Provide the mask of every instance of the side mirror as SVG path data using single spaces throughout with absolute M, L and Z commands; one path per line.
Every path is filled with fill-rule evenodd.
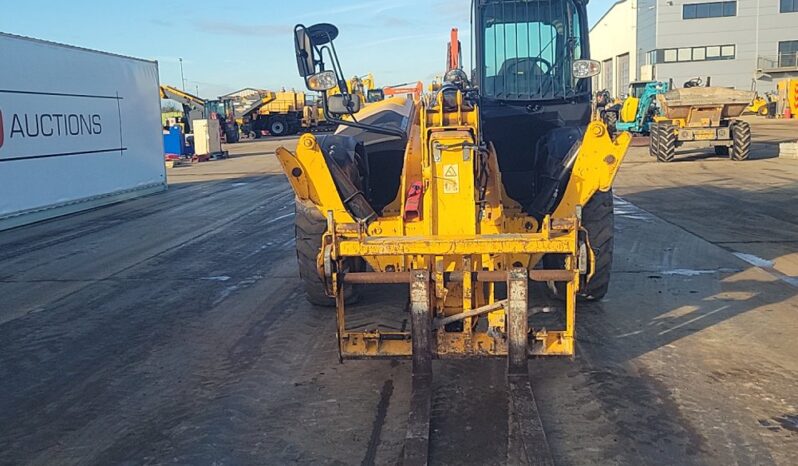
M 321 69 L 324 69 L 323 63 L 316 56 L 316 52 L 321 53 L 321 46 L 332 42 L 338 35 L 338 30 L 333 24 L 321 23 L 306 28 L 303 24 L 296 25 L 294 31 L 295 51 L 299 73 L 301 77 L 306 78 L 316 73 L 317 65 L 321 65 Z
M 589 78 L 598 75 L 601 70 L 601 63 L 595 60 L 580 59 L 575 61 L 572 66 L 572 74 L 574 78 L 580 79 Z
M 294 30 L 295 46 L 296 56 L 299 74 L 301 77 L 305 78 L 310 75 L 314 74 L 316 65 L 314 49 L 312 41 L 307 29 L 301 25 L 297 25 Z
M 347 114 L 354 114 L 360 111 L 361 107 L 361 100 L 358 96 L 346 95 L 335 95 L 327 97 L 327 103 L 329 112 L 340 115 Z

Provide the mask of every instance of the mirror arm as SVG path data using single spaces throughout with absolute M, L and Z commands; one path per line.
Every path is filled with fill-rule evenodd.
M 332 40 L 321 46 L 312 45 L 318 55 L 318 59 L 315 64 L 319 66 L 320 71 L 325 71 L 324 60 L 323 56 L 325 49 L 329 57 L 342 96 L 351 100 L 354 96 L 350 93 L 347 82 L 342 71 L 336 49 Z M 390 136 L 394 136 L 403 139 L 407 136 L 400 130 L 391 129 L 367 124 L 359 122 L 355 119 L 354 114 L 350 112 L 349 114 L 353 121 L 349 121 L 333 116 L 329 110 L 327 96 L 327 92 L 323 91 L 321 94 L 323 113 L 327 121 L 337 124 L 361 129 L 371 132 Z M 304 28 L 304 26 L 299 25 L 295 27 L 295 31 L 300 27 Z M 295 46 L 297 46 L 296 39 L 295 33 Z
M 326 71 L 324 62 L 323 57 L 324 50 L 328 50 L 328 55 L 330 55 L 332 61 L 332 56 L 329 52 L 328 45 L 316 46 L 314 43 L 314 47 L 319 58 L 317 62 L 319 65 L 319 72 Z M 333 66 L 334 70 L 335 72 L 335 66 Z
M 345 96 L 349 95 L 348 85 L 341 67 L 339 59 L 337 52 L 335 48 L 334 42 L 329 42 L 328 52 L 333 63 L 333 66 L 337 76 L 338 86 L 341 94 Z

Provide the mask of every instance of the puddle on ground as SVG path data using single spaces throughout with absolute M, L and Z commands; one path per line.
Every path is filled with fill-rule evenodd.
M 204 280 L 215 281 L 220 281 L 225 282 L 223 281 L 228 281 L 231 277 L 224 275 L 219 275 L 221 276 L 215 276 L 201 278 Z
M 647 222 L 652 222 L 655 217 L 650 213 L 619 197 L 614 197 L 614 211 L 615 215 L 634 220 L 646 221 Z

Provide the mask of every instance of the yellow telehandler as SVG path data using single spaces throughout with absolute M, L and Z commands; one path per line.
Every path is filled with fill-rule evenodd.
M 527 359 L 531 356 L 573 356 L 577 297 L 600 300 L 608 290 L 613 248 L 613 181 L 632 137 L 626 132 L 611 138 L 603 121 L 592 120 L 591 77 L 599 73 L 599 63 L 589 59 L 586 0 L 474 0 L 475 75 L 470 77 L 460 68 L 448 71 L 439 90 L 420 99 L 394 97 L 366 106 L 348 88 L 334 44 L 339 30 L 331 24 L 296 25 L 294 35 L 298 68 L 309 89 L 320 92 L 327 119 L 340 125 L 334 135 L 302 135 L 294 152 L 281 146 L 276 153 L 296 196 L 296 246 L 300 272 L 310 303 L 336 306 L 339 359 L 412 358 L 413 396 L 404 455 L 406 463 L 424 463 L 428 438 L 431 359 L 507 357 L 511 399 L 510 451 L 533 453 L 545 439 L 541 430 L 523 425 L 538 418 L 528 379 Z M 357 298 L 359 286 L 388 283 L 408 284 L 409 331 L 353 330 L 347 326 L 346 306 Z M 546 282 L 553 293 L 564 301 L 563 328 L 530 328 L 528 281 Z M 338 86 L 341 94 L 327 96 L 325 91 Z

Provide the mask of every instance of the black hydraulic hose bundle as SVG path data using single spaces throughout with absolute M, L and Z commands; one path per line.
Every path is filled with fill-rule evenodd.
M 581 147 L 580 143 L 574 143 L 564 158 L 556 173 L 549 177 L 541 190 L 527 208 L 526 212 L 540 222 L 546 215 L 551 213 L 555 207 L 558 199 L 561 197 L 562 191 L 566 184 L 578 155 Z

